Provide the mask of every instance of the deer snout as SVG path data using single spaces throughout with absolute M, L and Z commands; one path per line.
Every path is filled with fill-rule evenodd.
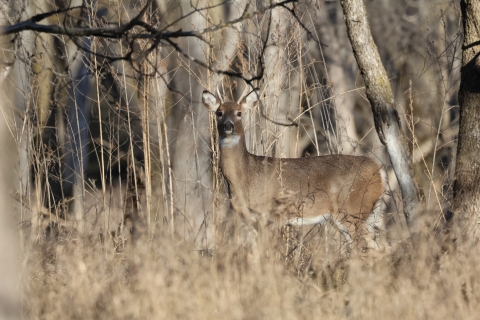
M 223 128 L 226 134 L 227 133 L 232 133 L 234 130 L 234 123 L 230 121 L 228 121 L 223 124 Z

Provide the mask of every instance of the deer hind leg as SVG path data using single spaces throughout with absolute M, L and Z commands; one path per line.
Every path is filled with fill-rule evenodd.
M 372 213 L 365 222 L 365 225 L 367 233 L 366 240 L 369 248 L 376 249 L 376 250 L 380 249 L 379 243 L 380 237 L 380 231 L 384 229 L 383 226 L 383 221 L 382 217 L 384 205 L 385 201 L 383 195 L 375 202 Z
M 353 246 L 353 240 L 351 235 L 347 227 L 346 227 L 337 219 L 331 214 L 326 214 L 313 217 L 298 217 L 288 220 L 285 225 L 299 226 L 306 225 L 318 224 L 324 226 L 325 226 L 329 223 L 336 228 L 345 239 L 347 250 L 347 252 L 350 252 Z
M 379 172 L 384 191 L 383 192 L 374 203 L 372 212 L 365 222 L 365 228 L 367 232 L 365 239 L 367 242 L 368 247 L 377 250 L 381 248 L 389 248 L 385 238 L 381 239 L 380 236 L 380 232 L 385 230 L 384 225 L 383 214 L 386 207 L 386 199 L 388 187 L 388 177 L 386 172 L 384 168 L 382 167 Z

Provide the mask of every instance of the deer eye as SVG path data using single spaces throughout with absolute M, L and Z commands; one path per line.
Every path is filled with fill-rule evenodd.
M 223 111 L 217 111 L 216 114 L 218 118 L 219 116 L 219 118 L 223 116 Z
M 242 116 L 241 115 L 241 111 L 238 111 L 237 114 L 238 117 Z

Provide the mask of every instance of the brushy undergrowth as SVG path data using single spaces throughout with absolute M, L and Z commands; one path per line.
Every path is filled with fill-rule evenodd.
M 25 318 L 42 319 L 311 319 L 315 318 L 394 319 L 417 319 L 478 318 L 480 294 L 476 289 L 480 284 L 479 268 L 480 258 L 478 246 L 458 240 L 454 246 L 440 246 L 443 236 L 435 235 L 427 227 L 412 239 L 390 237 L 389 249 L 365 253 L 357 249 L 347 258 L 341 256 L 331 231 L 326 230 L 286 231 L 281 228 L 268 228 L 260 232 L 256 246 L 247 245 L 233 236 L 212 250 L 199 250 L 192 243 L 166 235 L 142 236 L 121 248 L 115 248 L 110 241 L 103 241 L 101 237 L 64 230 L 55 239 L 28 241 L 22 251 L 21 284 L 23 291 L 22 307 Z

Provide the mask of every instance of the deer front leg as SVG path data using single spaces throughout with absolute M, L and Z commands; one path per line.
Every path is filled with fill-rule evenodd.
M 258 214 L 254 213 L 254 211 L 250 209 L 242 191 L 238 193 L 232 194 L 231 201 L 232 206 L 235 211 L 242 216 L 243 219 L 246 224 L 250 226 L 255 225 L 257 224 L 259 219 Z

